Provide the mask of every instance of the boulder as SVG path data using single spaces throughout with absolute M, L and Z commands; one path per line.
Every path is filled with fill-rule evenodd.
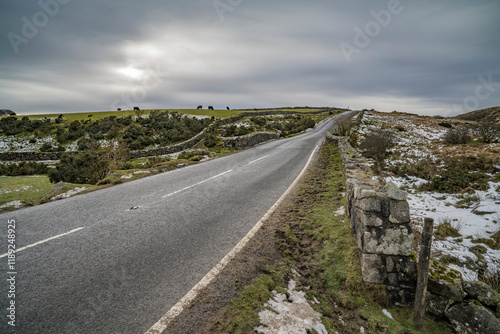
M 496 334 L 500 333 L 500 320 L 495 317 L 492 313 L 482 306 L 478 305 L 473 302 L 466 304 L 458 304 L 451 307 L 444 312 L 446 316 L 451 323 L 457 334 L 474 334 L 478 333 L 485 334 Z
M 434 262 L 431 267 L 429 272 L 428 283 L 428 291 L 447 298 L 455 302 L 462 302 L 466 294 L 462 288 L 462 279 L 461 274 L 457 271 L 453 269 L 448 268 L 442 265 L 437 262 Z
M 453 304 L 453 300 L 433 293 L 427 292 L 426 297 L 426 312 L 436 317 L 441 318 L 445 316 L 445 311 Z
M 499 302 L 500 304 L 500 295 L 494 291 L 491 287 L 486 284 L 482 282 L 465 282 L 463 285 L 463 290 L 473 298 L 478 300 L 484 305 L 496 307 Z

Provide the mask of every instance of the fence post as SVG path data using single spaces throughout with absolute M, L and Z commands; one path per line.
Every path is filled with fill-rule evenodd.
M 418 275 L 413 318 L 414 328 L 419 331 L 424 331 L 425 304 L 425 300 L 427 289 L 429 267 L 431 248 L 434 219 L 430 218 L 424 218 L 424 225 L 422 233 L 422 237 L 419 254 Z

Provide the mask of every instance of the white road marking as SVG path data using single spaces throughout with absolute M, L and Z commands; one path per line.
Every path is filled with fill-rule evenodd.
M 195 299 L 199 292 L 211 282 L 243 248 L 257 232 L 261 228 L 264 223 L 283 201 L 296 185 L 305 173 L 311 162 L 313 157 L 321 143 L 318 143 L 311 154 L 303 169 L 294 181 L 277 201 L 256 224 L 238 244 L 214 267 L 182 298 L 156 323 L 144 334 L 161 334 L 168 327 L 169 323 L 183 311 L 185 307 L 191 303 Z
M 84 229 L 84 227 L 79 227 L 81 228 L 77 228 L 65 233 L 51 237 L 47 239 L 37 242 L 33 244 L 28 245 L 15 250 L 16 254 L 17 253 L 24 250 L 44 243 L 73 233 L 78 231 Z M 0 255 L 0 259 L 1 258 L 5 257 L 9 254 L 7 253 Z
M 250 165 L 254 163 L 264 159 L 270 156 L 268 155 L 265 156 L 260 158 L 252 161 L 248 163 Z
M 176 191 L 163 196 L 162 197 L 162 198 L 166 198 L 174 195 L 187 190 L 194 187 L 202 184 L 209 181 L 224 175 L 229 173 L 233 171 L 234 170 L 229 170 L 225 172 L 224 172 L 197 183 L 186 187 L 182 189 Z

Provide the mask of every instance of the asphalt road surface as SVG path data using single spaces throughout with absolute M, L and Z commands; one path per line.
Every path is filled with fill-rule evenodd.
M 314 130 L 292 138 L 268 142 L 238 153 L 199 164 L 114 186 L 106 189 L 0 215 L 0 296 L 1 304 L 0 333 L 144 333 L 154 324 L 236 245 L 280 197 L 300 173 L 314 149 L 335 121 L 336 116 L 320 125 Z M 8 254 L 14 245 L 16 254 Z

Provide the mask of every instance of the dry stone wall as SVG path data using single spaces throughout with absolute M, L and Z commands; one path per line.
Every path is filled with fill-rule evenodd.
M 251 147 L 263 142 L 270 140 L 277 139 L 278 137 L 277 133 L 271 132 L 255 132 L 243 136 L 229 137 L 223 138 L 223 146 L 225 149 L 232 148 L 246 148 Z
M 346 138 L 327 134 L 327 141 L 337 144 L 339 147 L 344 168 L 346 183 L 346 208 L 351 220 L 351 229 L 354 235 L 359 251 L 363 280 L 370 283 L 386 285 L 389 306 L 412 306 L 414 301 L 416 278 L 416 263 L 412 248 L 414 233 L 409 224 L 410 220 L 409 205 L 406 198 L 407 194 L 392 183 L 382 186 L 373 177 L 370 167 L 361 155 L 351 147 Z

